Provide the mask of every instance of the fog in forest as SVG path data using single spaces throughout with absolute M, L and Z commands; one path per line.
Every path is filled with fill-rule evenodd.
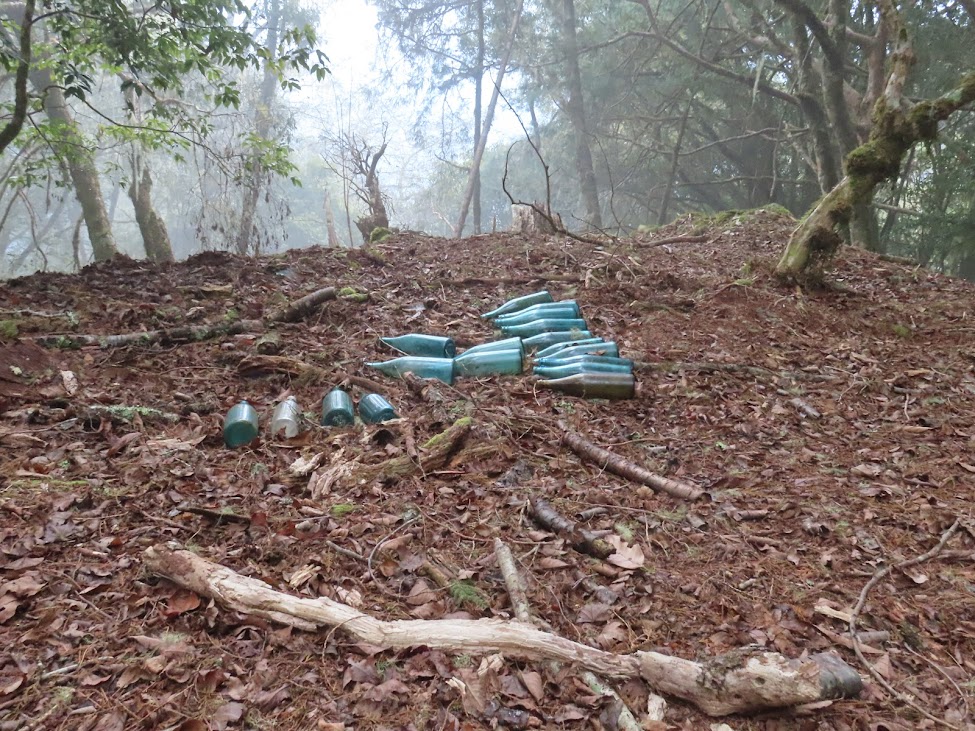
M 975 280 L 975 19 L 973 1 L 893 3 L 840 0 L 602 0 L 328 0 L 188 1 L 182 4 L 70 0 L 62 5 L 4 4 L 2 174 L 0 185 L 0 277 L 9 278 L 41 270 L 73 271 L 118 254 L 164 262 L 212 249 L 256 255 L 312 245 L 357 247 L 399 229 L 453 237 L 510 229 L 512 202 L 531 203 L 558 214 L 568 231 L 590 237 L 645 234 L 682 216 L 774 206 L 800 219 L 850 174 L 851 190 L 870 178 L 869 196 L 850 199 L 840 230 L 851 243 Z M 893 105 L 902 107 L 910 135 L 883 113 Z

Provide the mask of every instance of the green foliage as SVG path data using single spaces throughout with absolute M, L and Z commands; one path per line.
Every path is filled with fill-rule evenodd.
M 489 602 L 478 588 L 469 580 L 453 581 L 449 586 L 449 593 L 453 599 L 463 606 L 470 606 L 481 610 L 485 609 L 489 606 Z
M 8 319 L 6 320 L 0 320 L 0 338 L 7 339 L 13 339 L 17 338 L 19 331 L 18 321 L 13 319 Z
M 392 233 L 389 228 L 379 226 L 373 229 L 369 237 L 369 243 L 378 243 L 388 238 Z

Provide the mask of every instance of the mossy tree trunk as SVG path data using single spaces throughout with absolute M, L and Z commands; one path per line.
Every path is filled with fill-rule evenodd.
M 874 124 L 868 141 L 850 152 L 845 161 L 845 177 L 823 198 L 794 231 L 776 270 L 779 276 L 789 279 L 798 279 L 811 274 L 818 274 L 829 261 L 843 242 L 841 232 L 849 226 L 856 210 L 872 203 L 874 192 L 881 183 L 898 175 L 904 158 L 916 143 L 933 141 L 937 137 L 938 125 L 956 111 L 975 101 L 975 70 L 966 74 L 959 85 L 943 96 L 911 105 L 903 96 L 903 89 L 915 57 L 908 36 L 892 4 L 884 2 L 884 15 L 896 30 L 897 45 L 892 55 L 892 65 L 883 96 L 877 102 L 874 113 Z

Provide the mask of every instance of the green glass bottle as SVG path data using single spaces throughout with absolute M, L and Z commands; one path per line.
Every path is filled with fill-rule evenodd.
M 582 331 L 586 330 L 586 322 L 581 319 L 541 319 L 518 325 L 506 326 L 501 327 L 502 332 L 510 336 L 515 336 L 526 338 L 543 333 L 577 330 Z
M 407 355 L 441 358 L 452 358 L 456 353 L 456 348 L 453 339 L 448 337 L 413 333 L 399 336 L 380 338 L 381 342 Z
M 521 338 L 513 337 L 481 344 L 480 344 L 467 349 L 460 355 L 465 356 L 485 352 L 517 349 L 524 354 L 524 347 Z
M 538 292 L 512 299 L 508 301 L 496 309 L 482 315 L 482 319 L 493 319 L 501 315 L 515 312 L 540 303 L 552 302 L 553 298 L 547 290 Z
M 321 424 L 325 426 L 339 427 L 352 425 L 354 421 L 353 403 L 348 393 L 339 388 L 335 388 L 323 397 Z
M 619 399 L 629 399 L 635 397 L 635 379 L 631 373 L 580 373 L 560 378 L 536 381 L 536 386 L 560 391 L 568 394 L 586 398 Z
M 233 448 L 247 445 L 258 436 L 258 415 L 256 411 L 246 400 L 242 400 L 229 410 L 224 420 L 223 431 L 224 440 L 227 447 Z
M 552 356 L 569 346 L 578 345 L 582 345 L 606 342 L 600 337 L 591 337 L 580 339 L 559 341 L 540 350 L 536 353 L 536 358 L 542 358 Z
M 535 359 L 535 365 L 548 367 L 579 363 L 587 364 L 594 363 L 612 364 L 618 366 L 624 367 L 632 371 L 634 363 L 629 359 L 595 353 L 584 353 L 564 357 L 559 354 L 542 359 Z
M 364 395 L 360 400 L 358 405 L 360 417 L 364 423 L 374 424 L 398 418 L 397 414 L 391 404 L 382 396 L 378 394 L 372 393 Z
M 366 363 L 367 366 L 379 370 L 385 374 L 394 377 L 400 377 L 407 372 L 411 372 L 419 378 L 427 378 L 438 379 L 448 384 L 453 384 L 453 360 L 449 358 L 434 358 L 414 356 L 405 356 L 388 361 Z
M 470 354 L 464 353 L 454 359 L 454 376 L 463 376 L 516 375 L 522 373 L 523 367 L 523 352 L 517 348 L 508 350 L 490 351 Z
M 563 349 L 553 356 L 549 356 L 543 359 L 535 358 L 535 365 L 551 365 L 555 361 L 561 360 L 578 355 L 587 354 L 600 354 L 612 357 L 619 357 L 618 345 L 614 342 L 603 342 L 581 345 L 572 345 Z
M 579 342 L 591 340 L 602 341 L 602 338 L 593 338 L 592 334 L 587 330 L 567 330 L 569 331 L 546 332 L 523 339 L 523 344 L 526 350 L 534 350 L 548 347 L 554 344 L 564 343 L 571 344 L 574 340 Z
M 578 373 L 620 373 L 625 374 L 632 373 L 631 367 L 623 364 L 599 362 L 575 362 L 536 366 L 533 370 L 534 375 L 548 379 L 560 378 Z
M 499 327 L 521 324 L 537 319 L 553 319 L 576 318 L 580 317 L 580 311 L 577 303 L 573 300 L 562 301 L 542 304 L 533 306 L 512 314 L 495 317 L 494 324 Z

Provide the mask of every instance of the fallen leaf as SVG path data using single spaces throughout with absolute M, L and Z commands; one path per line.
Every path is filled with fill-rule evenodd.
M 602 623 L 607 621 L 611 615 L 611 609 L 609 605 L 601 603 L 590 603 L 585 605 L 580 609 L 576 620 L 581 624 L 592 623 Z
M 210 723 L 210 727 L 216 731 L 224 731 L 231 723 L 235 723 L 241 719 L 245 711 L 245 706 L 237 702 L 229 702 L 216 709 L 211 717 Z
M 521 671 L 519 675 L 524 686 L 536 701 L 541 701 L 544 694 L 544 684 L 541 675 L 534 671 Z
M 179 590 L 170 597 L 163 612 L 166 617 L 174 617 L 189 611 L 193 611 L 199 607 L 201 603 L 200 597 L 193 592 L 186 590 Z
M 621 537 L 616 535 L 612 535 L 607 537 L 606 541 L 617 550 L 607 558 L 607 562 L 625 570 L 634 570 L 643 567 L 645 563 L 645 557 L 641 546 L 637 543 L 628 546 Z

